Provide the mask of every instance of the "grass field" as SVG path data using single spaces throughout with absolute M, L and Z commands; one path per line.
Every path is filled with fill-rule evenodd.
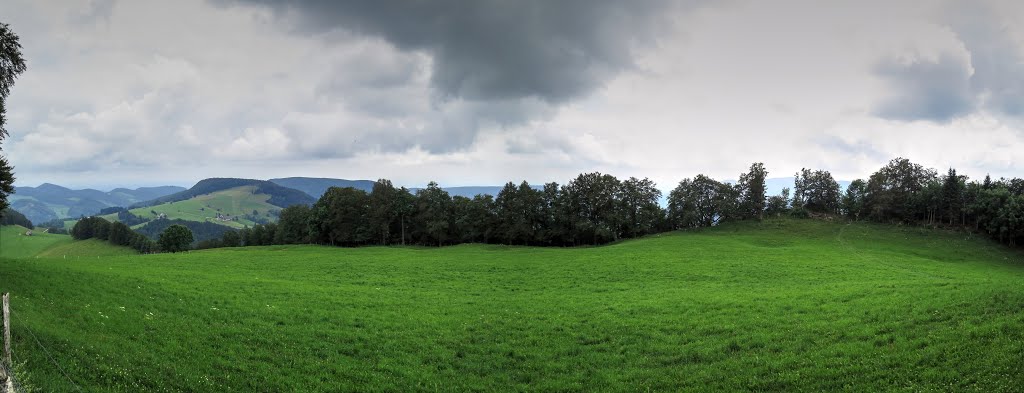
M 120 255 L 133 255 L 138 253 L 131 248 L 115 246 L 105 241 L 97 239 L 90 239 L 82 241 L 74 241 L 71 236 L 45 233 L 34 231 L 32 236 L 25 236 L 27 229 L 20 226 L 0 226 L 0 258 L 61 258 L 102 257 Z
M 48 248 L 36 255 L 36 257 L 41 258 L 88 257 L 101 257 L 125 255 L 135 255 L 139 253 L 132 248 L 113 245 L 106 241 L 98 239 L 88 239 L 80 241 L 74 241 Z
M 334 248 L 303 246 L 211 250 L 172 255 L 136 255 L 67 261 L 51 259 L 0 259 L 0 290 L 12 292 L 15 360 L 26 362 L 30 380 L 44 391 L 75 391 L 31 337 L 33 333 L 72 380 L 88 391 L 410 391 L 422 390 L 655 391 L 816 390 L 885 391 L 1020 391 L 1024 380 L 1024 254 L 960 233 L 859 224 L 783 220 L 732 224 L 695 233 L 673 233 L 596 248 L 552 249 L 470 245 L 442 248 Z
M 277 217 L 272 217 L 266 214 L 271 210 L 280 210 L 280 208 L 266 202 L 271 196 L 264 194 L 252 194 L 256 186 L 243 186 L 198 196 L 187 200 L 163 204 L 155 206 L 131 209 L 131 213 L 144 218 L 155 218 L 153 212 L 165 214 L 169 219 L 181 219 L 189 221 L 208 221 L 234 228 L 252 227 L 256 223 L 242 216 L 256 211 L 260 215 L 275 221 Z M 239 221 L 220 221 L 214 220 L 218 213 L 238 216 Z M 99 216 L 111 222 L 118 220 L 116 214 Z M 65 224 L 68 229 L 76 223 L 72 221 Z M 136 229 L 144 224 L 132 227 Z
M 38 231 L 33 231 L 33 236 L 25 236 L 28 229 L 20 226 L 0 226 L 0 258 L 22 258 L 33 257 L 47 249 L 72 243 L 73 241 L 70 236 L 45 233 Z

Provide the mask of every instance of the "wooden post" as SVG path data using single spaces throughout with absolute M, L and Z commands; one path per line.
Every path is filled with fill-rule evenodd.
M 3 293 L 2 298 L 3 337 L 3 356 L 0 360 L 0 380 L 4 385 L 0 386 L 0 390 L 9 392 L 13 390 L 6 388 L 11 385 L 12 376 L 7 375 L 6 371 L 11 367 L 10 339 L 9 308 L 9 293 Z
M 3 293 L 2 298 L 3 329 L 4 347 L 3 360 L 8 368 L 12 367 L 11 348 L 10 321 L 9 293 Z

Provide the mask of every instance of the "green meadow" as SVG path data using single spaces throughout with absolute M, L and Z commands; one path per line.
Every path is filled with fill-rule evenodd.
M 697 232 L 668 233 L 594 248 L 542 248 L 466 245 L 440 248 L 280 246 L 207 250 L 180 254 L 98 256 L 64 259 L 38 245 L 3 237 L 0 265 L 0 289 L 12 293 L 15 362 L 23 362 L 28 382 L 45 392 L 76 391 L 36 342 L 36 337 L 73 382 L 86 391 L 711 391 L 1019 391 L 1024 385 L 1024 255 L 974 235 L 938 230 L 806 220 L 770 220 L 729 224 Z M 57 239 L 54 248 L 72 243 Z
M 27 236 L 28 229 L 20 226 L 0 226 L 0 258 L 24 258 L 33 257 L 48 249 L 69 245 L 74 242 L 70 236 L 46 233 L 34 229 L 32 236 Z M 0 276 L 1 281 L 4 277 Z
M 95 239 L 76 241 L 67 235 L 45 233 L 35 229 L 31 236 L 26 235 L 28 229 L 18 226 L 0 226 L 0 258 L 62 258 L 104 257 L 119 255 L 133 255 L 137 254 L 132 248 L 115 246 L 103 240 Z M 2 276 L 0 276 L 0 283 L 2 283 Z

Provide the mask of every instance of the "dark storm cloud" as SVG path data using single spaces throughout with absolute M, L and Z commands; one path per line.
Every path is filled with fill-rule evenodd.
M 1024 117 L 1024 46 L 1013 40 L 1006 23 L 1014 18 L 1001 18 L 992 10 L 981 4 L 971 3 L 953 8 L 948 17 L 948 26 L 962 44 L 968 55 L 966 61 L 947 53 L 934 61 L 920 60 L 908 64 L 897 61 L 884 61 L 875 68 L 875 74 L 888 81 L 898 93 L 876 109 L 876 116 L 894 120 L 925 120 L 944 122 L 982 109 L 999 116 Z
M 555 104 L 588 94 L 618 72 L 633 67 L 632 49 L 651 42 L 670 4 L 663 0 L 622 1 L 614 0 L 571 0 L 559 1 L 537 0 L 510 1 L 496 0 L 380 1 L 371 0 L 323 1 L 314 0 L 283 2 L 267 0 L 225 0 L 223 1 L 266 6 L 282 17 L 293 21 L 295 31 L 317 34 L 338 29 L 383 38 L 400 49 L 425 51 L 433 56 L 432 86 L 443 96 L 474 100 L 503 100 L 533 97 Z
M 952 26 L 971 54 L 971 62 L 974 72 L 971 81 L 973 90 L 980 95 L 984 95 L 986 108 L 1000 114 L 1012 116 L 1024 116 L 1024 46 L 1012 40 L 1005 22 L 1000 23 L 990 10 L 979 6 L 960 13 L 961 17 Z
M 917 59 L 910 61 L 891 59 L 883 61 L 875 66 L 875 73 L 889 82 L 894 89 L 895 94 L 882 103 L 875 111 L 876 115 L 886 119 L 907 121 L 920 120 L 927 120 L 939 122 L 947 122 L 957 117 L 973 112 L 975 108 L 975 95 L 970 86 L 970 67 L 965 62 L 950 55 L 941 55 L 936 60 L 924 59 Z

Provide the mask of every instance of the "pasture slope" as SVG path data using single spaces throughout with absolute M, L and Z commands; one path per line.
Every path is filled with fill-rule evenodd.
M 1020 391 L 1024 380 L 1024 255 L 976 236 L 944 231 L 804 220 L 771 220 L 760 223 L 737 223 L 698 232 L 671 233 L 600 247 L 568 249 L 467 245 L 442 248 L 281 246 L 211 250 L 179 254 L 117 256 L 68 262 L 54 259 L 0 259 L 0 290 L 13 293 L 15 359 L 26 363 L 30 378 L 44 391 L 71 391 L 75 389 L 32 340 L 35 334 L 72 380 L 86 391 L 584 391 Z
M 46 233 L 38 231 L 33 231 L 33 236 L 25 236 L 28 229 L 22 226 L 10 225 L 5 226 L 0 226 L 0 258 L 23 258 L 32 257 L 49 248 L 69 244 L 73 242 L 71 236 Z
M 188 221 L 211 222 L 235 228 L 242 228 L 255 225 L 253 221 L 244 216 L 255 211 L 260 216 L 270 220 L 276 221 L 276 216 L 269 214 L 271 210 L 278 210 L 282 209 L 267 202 L 272 197 L 267 194 L 255 194 L 255 186 L 242 186 L 193 197 L 185 200 L 170 202 L 152 206 L 135 208 L 129 211 L 133 214 L 143 218 L 154 219 L 156 214 L 164 214 L 170 219 L 180 219 Z M 237 221 L 222 221 L 216 219 L 218 213 L 238 217 Z M 118 221 L 117 214 L 99 216 L 109 221 Z M 137 228 L 146 224 L 140 224 L 133 228 Z
M 100 257 L 138 254 L 135 250 L 127 247 L 115 246 L 105 241 L 94 239 L 76 241 L 67 235 L 44 233 L 38 230 L 34 231 L 32 236 L 26 236 L 27 229 L 20 226 L 0 226 L 0 258 L 60 258 L 71 257 L 75 258 L 88 257 Z M 2 286 L 4 277 L 0 274 L 0 286 Z

